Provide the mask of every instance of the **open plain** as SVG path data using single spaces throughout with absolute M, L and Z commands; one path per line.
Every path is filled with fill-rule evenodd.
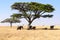
M 49 30 L 49 26 L 48 28 L 47 26 L 48 30 L 41 29 L 41 28 L 46 28 L 44 27 L 40 26 L 42 27 L 37 27 L 37 29 L 35 30 L 27 30 L 27 28 L 25 28 L 21 30 L 17 30 L 17 27 L 12 27 L 12 28 L 8 26 L 0 26 L 0 40 L 60 40 L 60 27 L 56 26 L 56 28 L 55 26 L 56 30 Z M 39 28 L 40 28 L 40 29 L 39 29 Z

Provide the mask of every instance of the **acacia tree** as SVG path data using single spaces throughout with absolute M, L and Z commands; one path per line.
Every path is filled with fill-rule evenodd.
M 1 23 L 5 23 L 6 22 L 10 23 L 10 27 L 12 27 L 12 23 L 20 23 L 20 20 L 15 18 L 8 18 L 2 21 L 1 22 Z
M 47 12 L 47 13 L 53 12 L 54 10 L 53 6 L 49 4 L 41 4 L 41 3 L 37 3 L 37 2 L 30 2 L 30 3 L 25 3 L 24 1 L 22 4 L 21 2 L 17 2 L 17 3 L 15 3 L 11 6 L 12 7 L 12 9 L 16 9 L 16 10 L 19 10 L 20 13 L 19 14 L 13 14 L 13 15 L 11 15 L 12 17 L 17 17 L 17 18 L 25 18 L 28 22 L 29 23 L 29 27 L 34 20 L 41 17 L 44 17 L 45 19 L 47 17 L 51 18 L 53 15 L 50 15 L 50 14 L 47 15 L 47 14 L 45 14 Z M 45 15 L 44 14 L 45 14 Z

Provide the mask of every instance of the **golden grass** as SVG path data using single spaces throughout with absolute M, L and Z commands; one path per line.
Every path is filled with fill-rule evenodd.
M 0 30 L 0 40 L 60 40 L 60 30 L 25 30 L 27 29 L 21 30 L 17 30 L 17 27 L 13 27 L 11 28 L 7 26 L 8 27 L 2 27 L 1 25 Z M 56 26 L 55 28 L 60 28 Z M 42 27 L 38 27 L 36 28 L 40 28 Z M 49 28 L 48 26 L 47 28 Z

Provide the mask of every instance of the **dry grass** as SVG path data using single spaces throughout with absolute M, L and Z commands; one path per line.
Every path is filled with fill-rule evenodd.
M 11 27 L 13 28 L 7 27 L 0 27 L 0 40 L 60 40 L 60 30 L 25 30 L 27 29 L 21 30 L 17 30 L 16 31 L 17 27 Z M 56 27 L 54 28 L 58 28 L 60 27 Z M 39 28 L 38 26 L 37 28 Z M 48 26 L 47 28 L 49 28 Z

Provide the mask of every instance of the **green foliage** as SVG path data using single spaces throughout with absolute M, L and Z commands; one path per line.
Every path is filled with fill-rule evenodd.
M 32 11 L 35 10 L 33 11 L 38 10 L 42 11 L 44 7 L 44 4 L 33 2 L 32 2 L 28 5 L 30 5 L 30 8 Z
M 50 14 L 46 15 L 42 15 L 42 17 L 45 17 L 43 18 L 49 17 L 50 18 L 54 16 L 52 15 L 48 15 Z
M 5 23 L 6 22 L 10 23 L 11 28 L 12 27 L 12 23 L 20 23 L 20 20 L 16 18 L 12 17 L 14 18 L 8 18 L 2 21 L 1 22 L 1 23 Z
M 0 22 L 2 22 L 2 23 L 7 22 L 11 23 L 10 22 L 14 23 L 18 22 L 19 24 L 20 20 L 16 18 L 8 18 L 4 20 Z
M 46 4 L 44 8 L 45 12 L 53 12 L 54 10 L 53 6 L 49 5 L 51 4 Z
M 21 18 L 22 14 L 18 14 L 14 13 L 16 14 L 11 15 L 11 17 L 16 18 Z
M 28 8 L 28 3 L 23 2 L 25 3 L 18 2 L 14 3 L 11 7 L 13 9 L 15 9 L 21 11 L 28 11 L 29 7 Z
M 29 26 L 35 19 L 42 17 L 46 18 L 47 17 L 51 18 L 53 16 L 51 15 L 42 15 L 47 12 L 49 13 L 54 11 L 55 10 L 52 5 L 48 4 L 43 4 L 35 2 L 26 3 L 24 2 L 16 2 L 18 3 L 14 3 L 11 7 L 12 7 L 12 9 L 20 10 L 18 11 L 23 13 L 19 14 L 13 14 L 12 17 L 23 18 L 24 18 L 29 22 Z M 30 13 L 27 13 L 28 12 Z

